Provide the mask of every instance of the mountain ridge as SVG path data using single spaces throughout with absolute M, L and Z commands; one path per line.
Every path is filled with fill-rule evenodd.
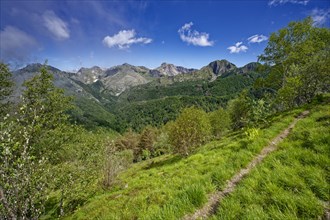
M 45 67 L 54 75 L 56 85 L 69 91 L 69 94 L 75 95 L 84 93 L 84 89 L 76 83 L 78 81 L 86 85 L 93 86 L 97 81 L 98 83 L 99 92 L 105 91 L 114 96 L 118 96 L 125 91 L 136 86 L 146 84 L 155 80 L 161 83 L 170 84 L 176 82 L 180 82 L 192 80 L 200 80 L 213 81 L 219 77 L 224 77 L 233 74 L 245 74 L 252 71 L 255 71 L 260 64 L 255 62 L 248 63 L 242 67 L 238 67 L 227 60 L 222 59 L 213 61 L 199 69 L 188 68 L 164 62 L 159 67 L 152 69 L 142 66 L 136 66 L 126 63 L 108 68 L 102 68 L 98 66 L 86 67 L 82 67 L 75 73 L 63 71 L 55 67 L 48 65 Z M 20 84 L 25 80 L 32 77 L 36 73 L 45 65 L 38 63 L 32 63 L 14 72 L 14 80 Z M 73 87 L 75 91 L 71 91 Z

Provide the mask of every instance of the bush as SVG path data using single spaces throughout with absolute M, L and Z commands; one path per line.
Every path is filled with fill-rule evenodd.
M 238 98 L 234 99 L 229 102 L 228 106 L 230 117 L 232 123 L 232 127 L 235 131 L 247 125 L 250 111 L 250 99 L 248 95 L 247 91 L 243 91 Z
M 215 138 L 219 138 L 229 129 L 230 125 L 230 118 L 228 112 L 221 108 L 209 114 L 209 118 L 212 128 L 212 133 Z
M 183 110 L 183 111 L 175 121 L 167 125 L 170 143 L 175 147 L 174 152 L 178 153 L 184 156 L 188 155 L 199 146 L 204 143 L 210 138 L 211 134 L 211 127 L 209 119 L 204 111 L 194 107 L 190 107 Z
M 123 170 L 127 169 L 129 166 L 133 161 L 133 151 L 131 150 L 125 150 L 118 152 L 115 148 L 112 141 L 112 143 L 107 146 L 106 150 L 105 159 L 104 170 L 104 174 L 103 185 L 106 187 L 110 187 L 113 182 L 119 173 Z
M 142 152 L 139 148 L 140 136 L 139 134 L 134 132 L 131 130 L 129 130 L 120 137 L 114 141 L 114 147 L 115 151 L 118 151 L 131 150 L 133 153 L 134 162 L 138 161 L 138 159 L 140 155 Z

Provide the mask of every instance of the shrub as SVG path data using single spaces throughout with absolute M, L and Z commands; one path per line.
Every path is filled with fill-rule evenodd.
M 120 171 L 124 170 L 129 167 L 129 166 L 133 161 L 133 151 L 131 150 L 116 151 L 114 144 L 113 145 L 113 142 L 107 146 L 105 156 L 104 170 L 104 174 L 103 185 L 106 187 L 110 187 L 113 182 L 119 173 Z
M 148 159 L 155 155 L 155 150 L 154 146 L 157 138 L 157 133 L 158 133 L 157 129 L 150 126 L 147 126 L 141 133 L 139 142 L 138 147 L 138 158 L 136 159 L 141 160 L 143 160 Z
M 168 129 L 169 139 L 171 143 L 174 147 L 174 151 L 184 156 L 188 155 L 199 146 L 209 140 L 211 133 L 211 126 L 209 120 L 206 113 L 202 110 L 198 109 L 194 107 L 190 107 L 183 110 L 182 112 L 176 120 L 168 125 Z
M 215 138 L 219 138 L 220 137 L 229 129 L 230 125 L 230 118 L 228 112 L 221 108 L 209 114 L 209 118 L 211 125 L 212 129 L 212 133 Z
M 140 135 L 136 133 L 131 130 L 129 130 L 120 137 L 114 141 L 114 149 L 117 151 L 131 150 L 133 153 L 133 157 L 135 162 L 138 161 L 139 155 L 143 152 L 139 150 Z
M 250 99 L 246 90 L 241 93 L 239 97 L 230 101 L 228 105 L 228 108 L 232 125 L 233 130 L 237 130 L 247 125 L 250 111 Z

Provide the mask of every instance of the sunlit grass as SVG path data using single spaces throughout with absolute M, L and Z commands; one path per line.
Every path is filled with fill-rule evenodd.
M 66 217 L 69 219 L 176 219 L 183 216 L 188 213 L 192 213 L 197 208 L 202 206 L 207 200 L 208 194 L 224 187 L 226 180 L 230 179 L 233 175 L 248 164 L 256 154 L 293 121 L 294 116 L 303 110 L 297 110 L 286 114 L 274 117 L 272 125 L 268 128 L 260 131 L 258 138 L 254 140 L 248 140 L 243 133 L 239 132 L 230 134 L 218 141 L 214 141 L 207 144 L 201 148 L 194 154 L 187 158 L 183 158 L 173 155 L 166 155 L 151 160 L 136 164 L 131 168 L 121 174 L 113 187 L 108 191 L 100 193 L 96 196 L 90 199 L 87 204 L 79 209 L 71 216 Z
M 324 213 L 324 209 L 322 201 L 329 201 L 330 193 L 330 130 L 329 105 L 312 109 L 311 116 L 298 122 L 290 135 L 279 146 L 279 150 L 273 153 L 266 158 L 263 163 L 256 167 L 247 178 L 242 181 L 231 195 L 223 200 L 216 214 L 212 219 L 320 219 Z

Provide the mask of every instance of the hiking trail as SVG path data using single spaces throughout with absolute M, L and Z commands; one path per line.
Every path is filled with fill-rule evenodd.
M 251 170 L 257 165 L 262 162 L 263 159 L 269 154 L 277 149 L 277 145 L 285 138 L 286 138 L 299 120 L 305 117 L 309 114 L 309 110 L 303 112 L 297 117 L 294 120 L 289 126 L 273 139 L 268 146 L 264 147 L 258 155 L 254 157 L 254 158 L 246 167 L 242 169 L 237 173 L 229 180 L 228 180 L 226 185 L 224 189 L 220 191 L 217 191 L 211 194 L 210 195 L 206 204 L 201 208 L 197 210 L 192 214 L 184 216 L 183 220 L 205 219 L 215 213 L 221 201 L 228 195 L 233 192 L 237 184 L 241 181 L 243 177 L 250 173 Z

